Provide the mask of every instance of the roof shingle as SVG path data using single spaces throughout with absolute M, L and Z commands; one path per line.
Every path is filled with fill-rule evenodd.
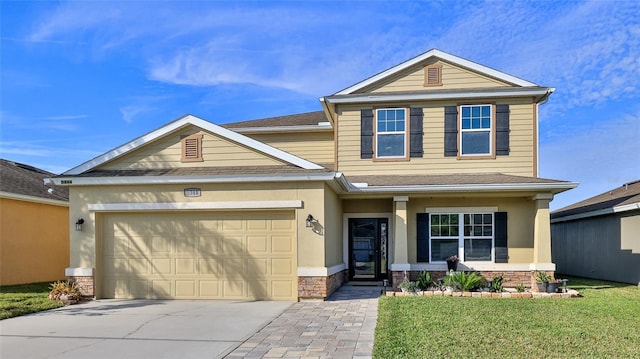
M 557 210 L 551 213 L 551 218 L 557 218 L 596 211 L 640 202 L 640 180 L 636 180 L 625 184 L 619 187 L 595 196 Z
M 68 188 L 64 187 L 44 184 L 44 179 L 54 177 L 55 174 L 24 164 L 2 159 L 0 159 L 0 191 L 10 193 L 29 196 L 38 197 L 55 200 L 68 201 Z

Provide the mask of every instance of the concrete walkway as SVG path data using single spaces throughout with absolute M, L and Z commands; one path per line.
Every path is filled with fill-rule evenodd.
M 345 284 L 325 302 L 301 302 L 295 303 L 274 320 L 243 343 L 224 358 L 370 358 L 373 346 L 374 333 L 377 317 L 378 301 L 382 287 L 366 286 L 357 286 Z

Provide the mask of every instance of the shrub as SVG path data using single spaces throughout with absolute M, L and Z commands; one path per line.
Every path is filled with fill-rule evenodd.
M 433 280 L 431 275 L 427 270 L 420 272 L 417 279 L 417 284 L 419 288 L 423 290 L 427 290 L 432 284 Z
M 452 286 L 460 290 L 465 291 L 474 291 L 480 288 L 483 284 L 485 280 L 481 275 L 476 272 L 466 272 L 463 271 L 459 272 L 455 272 L 450 274 L 445 280 L 447 282 L 447 286 Z
M 518 293 L 520 293 L 525 292 L 525 288 L 524 284 L 520 283 L 522 284 L 517 285 L 515 288 Z
M 50 287 L 49 299 L 54 300 L 60 301 L 65 304 L 72 304 L 76 302 L 81 299 L 81 293 L 75 282 L 65 281 L 57 281 L 51 284 Z
M 503 290 L 503 285 L 504 279 L 502 275 L 500 275 L 492 278 L 491 284 L 489 288 L 491 292 L 502 292 Z
M 413 281 L 405 281 L 401 283 L 400 283 L 399 287 L 404 291 L 406 292 L 410 292 L 414 293 L 418 291 L 419 287 L 418 288 L 418 283 Z

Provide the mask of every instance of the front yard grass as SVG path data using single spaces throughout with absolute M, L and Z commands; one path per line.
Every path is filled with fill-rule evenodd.
M 41 283 L 35 283 L 19 285 L 14 285 L 0 286 L 0 320 L 55 308 L 63 306 L 59 301 L 48 300 L 50 282 L 43 282 Z
M 560 299 L 527 299 L 448 297 L 380 297 L 373 358 L 419 358 L 436 357 L 467 358 L 536 358 L 549 357 L 576 358 L 581 357 L 604 358 L 640 358 L 640 289 L 633 285 L 569 277 L 569 287 L 579 291 L 584 298 Z

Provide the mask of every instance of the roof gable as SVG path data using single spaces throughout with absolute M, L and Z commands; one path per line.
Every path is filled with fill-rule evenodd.
M 538 85 L 511 75 L 447 53 L 436 49 L 432 49 L 407 61 L 381 72 L 369 78 L 355 84 L 334 94 L 334 95 L 346 95 L 358 93 L 368 88 L 376 87 L 376 84 L 387 82 L 408 69 L 418 66 L 426 65 L 430 63 L 434 63 L 440 60 L 452 65 L 457 68 L 469 70 L 489 79 L 494 79 L 503 82 L 512 86 L 527 87 L 537 87 Z
M 607 210 L 625 209 L 623 208 L 638 209 L 640 202 L 640 180 L 630 182 L 611 190 L 584 200 L 554 211 L 551 215 L 552 218 L 557 218 L 574 216 L 586 213 L 598 213 L 607 214 L 612 213 Z
M 122 157 L 142 147 L 189 126 L 194 126 L 215 135 L 220 138 L 242 146 L 253 151 L 258 152 L 286 163 L 297 166 L 304 169 L 321 169 L 322 167 L 316 164 L 273 147 L 261 142 L 204 120 L 192 115 L 187 115 L 162 127 L 122 145 L 67 171 L 62 175 L 77 175 L 94 169 L 114 160 Z

